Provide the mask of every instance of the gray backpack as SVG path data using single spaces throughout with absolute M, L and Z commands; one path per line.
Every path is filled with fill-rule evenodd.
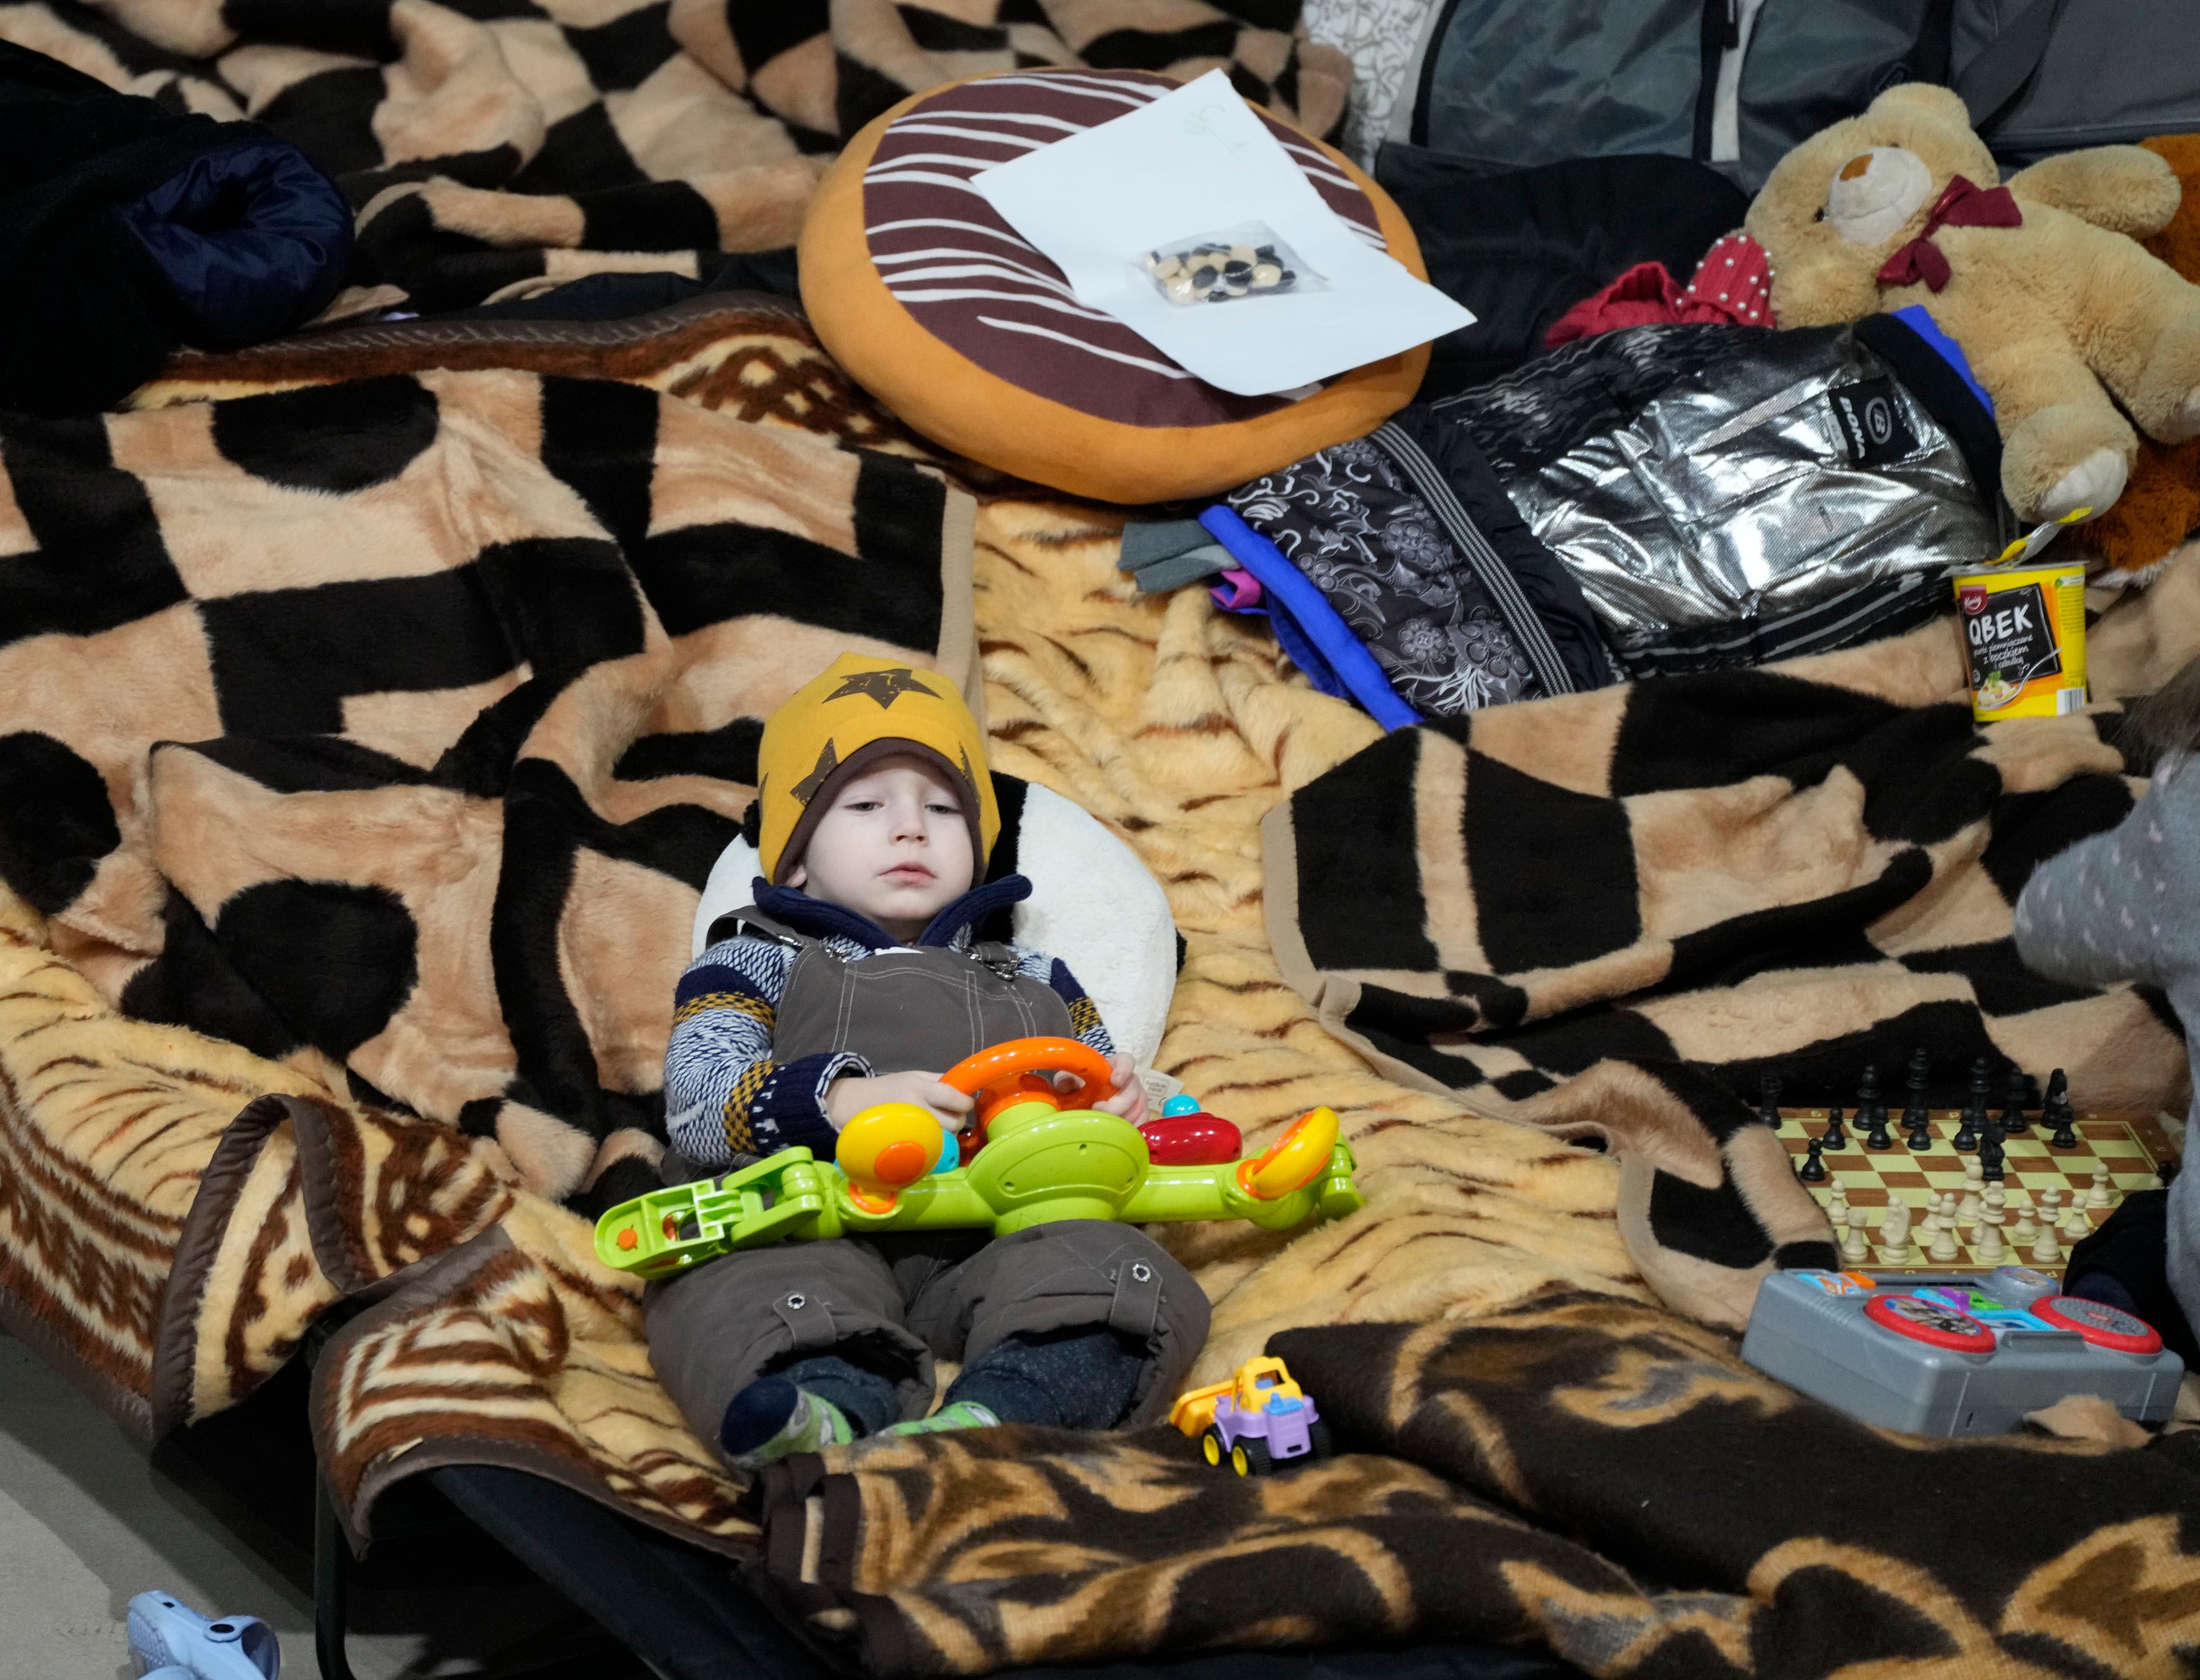
M 1946 84 L 1963 96 L 1975 124 L 2003 162 L 2015 167 L 2059 151 L 2200 129 L 2200 0 L 1442 0 L 1389 137 L 1505 169 L 1585 157 L 1653 152 L 1692 157 L 1724 169 L 1752 193 L 1787 150 L 1904 79 Z

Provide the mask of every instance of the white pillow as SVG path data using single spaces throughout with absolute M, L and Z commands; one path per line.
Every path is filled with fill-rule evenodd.
M 1162 1037 L 1176 975 L 1175 931 L 1163 889 L 1132 849 L 1077 804 L 1037 784 L 1028 784 L 1013 834 L 1005 825 L 999 844 L 1015 846 L 1017 869 L 1033 881 L 1033 894 L 1011 911 L 1014 939 L 1063 960 L 1094 1001 L 1118 1049 L 1150 1068 Z M 701 896 L 693 928 L 690 956 L 700 956 L 714 921 L 752 902 L 758 855 L 748 840 L 736 836 L 716 861 Z

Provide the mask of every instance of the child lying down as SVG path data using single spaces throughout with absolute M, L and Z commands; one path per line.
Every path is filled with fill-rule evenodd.
M 755 898 L 681 978 L 665 1072 L 671 1174 L 712 1176 L 786 1148 L 805 1145 L 829 1160 L 839 1130 L 860 1110 L 886 1101 L 918 1104 L 952 1134 L 974 1105 L 939 1073 L 995 1043 L 1037 1035 L 1074 1037 L 1109 1057 L 1117 1093 L 1097 1106 L 1138 1124 L 1146 1103 L 1132 1059 L 1117 1054 L 1094 1005 L 1061 960 L 1024 946 L 978 941 L 974 930 L 986 913 L 1029 895 L 1020 875 L 980 886 L 999 822 L 976 722 L 939 675 L 851 653 L 793 696 L 767 720 L 759 753 L 760 877 Z M 1162 1417 L 1206 1338 L 1210 1306 L 1190 1274 L 1139 1229 L 1102 1220 L 1045 1222 L 998 1239 L 979 1230 L 788 1243 L 725 1256 L 648 1289 L 644 1314 L 654 1368 L 693 1428 L 741 1467 L 864 1436 L 1028 1422 L 1097 1430 Z M 963 1361 L 939 1408 L 930 1414 L 936 1357 Z

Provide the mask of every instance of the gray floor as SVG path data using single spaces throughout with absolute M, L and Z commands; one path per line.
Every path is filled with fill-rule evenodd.
M 188 1486 L 154 1464 L 110 1420 L 15 1339 L 0 1333 L 0 1680 L 122 1680 L 136 1675 L 122 1622 L 126 1601 L 140 1589 L 165 1589 L 204 1613 L 257 1615 L 278 1630 L 287 1680 L 312 1680 L 316 1674 L 308 1554 L 249 1507 L 224 1501 L 219 1490 Z M 355 1604 L 349 1657 L 360 1680 L 465 1673 L 515 1647 L 558 1643 L 561 1629 L 576 1626 L 570 1607 L 530 1579 L 408 1589 L 362 1589 Z

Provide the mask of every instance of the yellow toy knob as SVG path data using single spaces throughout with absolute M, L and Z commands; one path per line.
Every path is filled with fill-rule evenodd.
M 865 1212 L 891 1212 L 900 1189 L 932 1172 L 943 1154 L 945 1134 L 931 1111 L 910 1103 L 879 1103 L 857 1113 L 841 1131 L 836 1148 L 835 1161 L 849 1181 L 851 1199 Z
M 1334 1110 L 1323 1105 L 1302 1116 L 1263 1155 L 1239 1164 L 1237 1176 L 1241 1188 L 1261 1201 L 1273 1201 L 1313 1181 L 1325 1168 L 1337 1139 L 1340 1124 Z

